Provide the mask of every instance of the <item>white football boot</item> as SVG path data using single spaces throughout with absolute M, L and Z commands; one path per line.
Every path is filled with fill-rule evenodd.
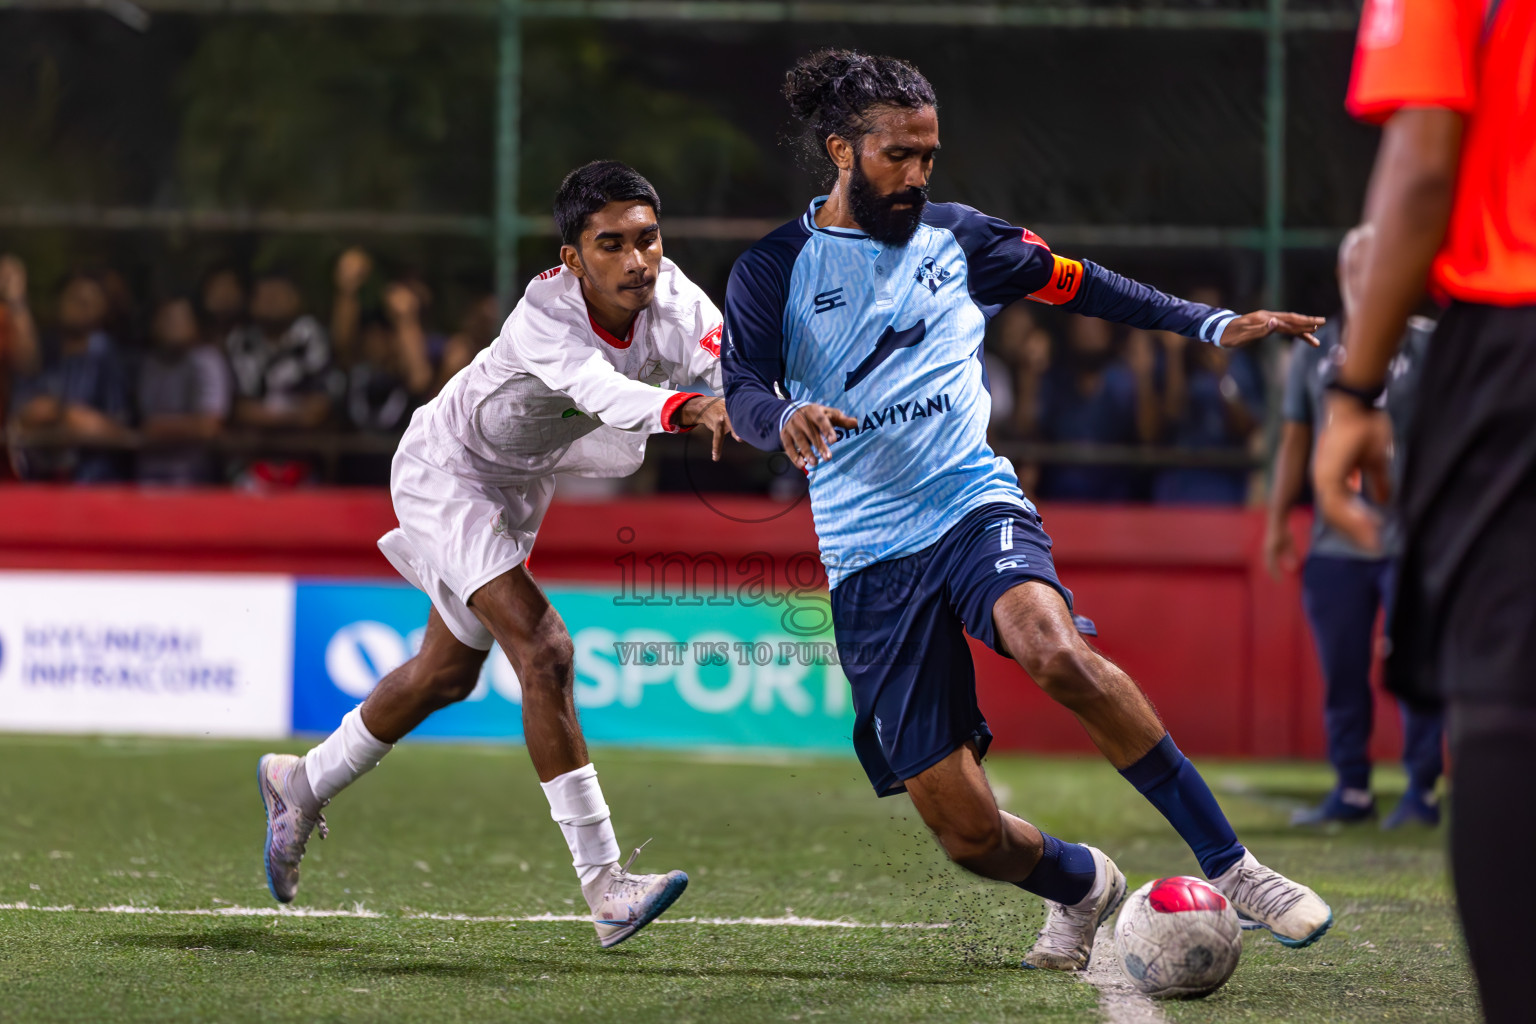
M 1082 901 L 1071 906 L 1047 900 L 1047 917 L 1037 941 L 1022 963 L 1024 968 L 1066 971 L 1079 971 L 1087 969 L 1098 928 L 1111 916 L 1125 899 L 1127 888 L 1125 877 L 1111 860 L 1097 848 L 1089 846 L 1097 871 L 1094 886 Z
M 643 843 L 622 866 L 614 863 L 596 879 L 583 886 L 583 892 L 591 909 L 597 935 L 602 948 L 609 948 L 622 942 L 653 921 L 673 904 L 688 886 L 688 876 L 678 869 L 664 874 L 633 874 L 628 870 L 643 849 Z
M 295 779 L 295 773 L 304 764 L 301 757 L 283 754 L 266 754 L 258 761 L 258 781 L 266 812 L 268 825 L 264 850 L 264 861 L 269 889 L 276 900 L 287 904 L 295 898 L 299 882 L 299 866 L 311 833 L 317 826 L 322 840 L 328 833 L 326 822 L 304 778 Z
M 1281 945 L 1296 948 L 1311 945 L 1324 935 L 1334 922 L 1331 908 L 1312 890 L 1259 863 L 1252 853 L 1245 850 L 1243 858 L 1235 865 L 1210 882 L 1231 901 L 1245 928 L 1261 927 L 1270 931 Z

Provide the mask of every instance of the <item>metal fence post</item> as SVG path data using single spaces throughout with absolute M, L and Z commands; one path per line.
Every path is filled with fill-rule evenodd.
M 1269 0 L 1266 30 L 1265 195 L 1265 219 L 1263 249 L 1266 309 L 1284 309 L 1285 153 L 1286 83 L 1285 64 L 1286 52 L 1285 0 Z M 1278 447 L 1281 424 L 1280 408 L 1283 391 L 1282 372 L 1283 340 L 1269 339 L 1264 353 L 1266 394 L 1265 439 L 1266 464 L 1271 466 Z
M 500 41 L 497 74 L 495 170 L 494 245 L 495 292 L 502 315 L 510 313 L 517 286 L 517 251 L 522 227 L 518 209 L 520 158 L 520 120 L 522 57 L 522 0 L 501 0 L 499 13 Z

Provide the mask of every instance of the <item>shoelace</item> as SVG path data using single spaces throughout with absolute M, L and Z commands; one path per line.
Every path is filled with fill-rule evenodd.
M 645 876 L 635 876 L 630 874 L 631 867 L 644 848 L 655 837 L 651 837 L 637 847 L 618 871 L 612 874 L 608 895 L 613 899 L 625 900 L 640 892 L 647 883 L 641 880 Z
M 634 850 L 621 869 L 624 873 L 628 874 L 630 868 L 634 862 L 640 855 L 644 848 L 651 842 L 654 837 L 650 837 L 637 847 Z
M 1305 893 L 1297 886 L 1272 869 L 1261 865 L 1255 869 L 1244 871 L 1234 889 L 1234 903 L 1241 901 L 1249 910 L 1250 916 L 1268 918 L 1281 916 L 1305 898 Z
M 311 832 L 318 828 L 319 835 L 322 840 L 328 837 L 328 826 L 323 814 L 317 814 L 314 819 L 307 818 L 300 811 L 296 816 L 296 823 L 294 829 L 294 841 L 300 844 L 307 842 Z
M 1037 942 L 1057 950 L 1067 948 L 1079 952 L 1081 944 L 1081 930 L 1078 922 L 1074 919 L 1086 913 L 1091 915 L 1092 909 L 1077 912 L 1063 904 L 1047 901 L 1048 913 Z

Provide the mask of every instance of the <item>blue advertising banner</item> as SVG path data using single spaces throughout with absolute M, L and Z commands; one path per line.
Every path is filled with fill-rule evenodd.
M 846 679 L 834 661 L 824 593 L 793 608 L 787 602 L 660 603 L 608 588 L 553 583 L 544 588 L 569 628 L 574 643 L 575 697 L 587 739 L 594 743 L 682 747 L 744 746 L 851 752 L 852 712 Z M 418 649 L 430 606 L 426 595 L 405 585 L 300 579 L 296 586 L 292 724 L 295 732 L 327 733 L 379 680 Z M 521 692 L 514 670 L 499 650 L 493 650 L 473 696 L 432 716 L 412 735 L 522 741 Z

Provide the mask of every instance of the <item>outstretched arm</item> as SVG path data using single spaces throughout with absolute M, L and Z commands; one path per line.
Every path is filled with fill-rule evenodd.
M 1275 333 L 1299 337 L 1315 346 L 1317 341 L 1313 333 L 1325 323 L 1324 318 L 1293 313 L 1261 310 L 1245 314 L 1180 299 L 1123 276 L 1089 261 L 1081 261 L 1081 284 L 1062 306 L 1069 311 L 1094 316 L 1148 330 L 1168 331 L 1228 348 L 1239 348 Z M 1056 255 L 1056 262 L 1076 263 Z
M 1024 297 L 1075 312 L 1153 331 L 1169 331 L 1226 347 L 1240 347 L 1273 333 L 1298 336 L 1316 345 L 1312 332 L 1324 323 L 1323 318 L 1262 310 L 1247 314 L 1182 300 L 1088 261 L 1074 260 L 1052 252 L 1044 240 L 1030 231 L 959 204 L 940 204 L 925 220 L 951 231 L 966 254 L 972 296 L 991 314 L 1007 304 Z

